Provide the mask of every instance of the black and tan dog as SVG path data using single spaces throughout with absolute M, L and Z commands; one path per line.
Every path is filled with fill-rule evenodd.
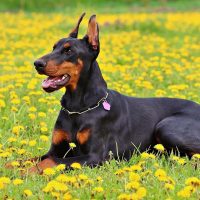
M 66 92 L 62 98 L 61 102 L 62 108 L 60 112 L 53 131 L 51 148 L 47 154 L 41 157 L 41 161 L 34 167 L 29 170 L 32 172 L 41 171 L 48 167 L 55 166 L 59 164 L 65 164 L 67 169 L 74 162 L 91 166 L 100 164 L 109 158 L 109 152 L 112 151 L 114 158 L 129 159 L 136 147 L 142 152 L 158 143 L 163 144 L 167 150 L 178 149 L 181 154 L 185 154 L 190 156 L 196 153 L 200 153 L 200 105 L 191 101 L 171 98 L 138 98 L 128 97 L 108 89 L 106 83 L 103 78 L 100 69 L 96 60 L 100 50 L 99 37 L 99 31 L 95 15 L 91 16 L 89 21 L 87 34 L 81 39 L 77 39 L 79 25 L 84 15 L 83 13 L 74 30 L 70 33 L 68 38 L 60 39 L 54 46 L 52 52 L 40 58 L 34 62 L 35 67 L 39 74 L 46 74 L 48 77 L 42 84 L 43 89 L 48 92 L 52 92 L 66 86 Z M 76 143 L 76 147 L 67 154 L 70 142 Z

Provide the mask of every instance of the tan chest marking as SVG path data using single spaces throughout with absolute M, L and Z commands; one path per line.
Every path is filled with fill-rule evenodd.
M 52 139 L 52 143 L 54 144 L 58 144 L 62 142 L 62 141 L 66 141 L 70 142 L 70 138 L 71 140 L 70 136 L 71 135 L 67 132 L 60 129 L 55 129 L 53 133 Z
M 83 145 L 84 144 L 88 141 L 91 133 L 91 131 L 88 127 L 87 129 L 83 129 L 82 131 L 78 132 L 76 138 L 79 144 Z

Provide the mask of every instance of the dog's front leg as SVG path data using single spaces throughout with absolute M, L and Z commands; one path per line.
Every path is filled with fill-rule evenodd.
M 96 154 L 90 154 L 86 155 L 78 156 L 74 157 L 62 158 L 55 158 L 54 161 L 58 164 L 64 164 L 66 165 L 66 169 L 70 169 L 73 162 L 74 163 L 79 163 L 79 164 L 88 166 L 93 167 L 97 166 L 103 163 L 104 159 L 100 158 L 101 157 Z
M 101 164 L 104 160 L 100 158 L 97 154 L 89 154 L 87 155 L 78 156 L 74 157 L 62 158 L 53 157 L 49 157 L 36 164 L 37 165 L 33 167 L 28 170 L 28 173 L 37 173 L 42 174 L 45 169 L 48 168 L 54 167 L 60 164 L 64 164 L 66 165 L 66 169 L 70 169 L 73 162 L 74 163 L 78 163 L 82 165 L 85 165 L 93 167 Z

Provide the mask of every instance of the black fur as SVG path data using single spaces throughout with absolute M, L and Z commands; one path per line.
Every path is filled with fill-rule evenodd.
M 77 162 L 88 165 L 93 166 L 100 164 L 109 158 L 109 152 L 112 151 L 114 158 L 123 158 L 128 160 L 137 147 L 141 152 L 146 150 L 158 143 L 162 143 L 167 150 L 177 149 L 182 153 L 190 156 L 195 153 L 200 153 L 200 105 L 191 101 L 172 98 L 137 98 L 125 96 L 113 90 L 109 90 L 99 68 L 96 58 L 99 52 L 99 47 L 95 50 L 88 42 L 87 34 L 83 39 L 77 39 L 72 37 L 61 39 L 55 46 L 53 52 L 41 58 L 44 63 L 51 59 L 55 60 L 57 64 L 67 61 L 76 63 L 78 59 L 82 60 L 84 65 L 80 75 L 77 87 L 74 91 L 67 89 L 62 98 L 61 103 L 63 107 L 71 111 L 82 111 L 96 104 L 108 92 L 107 102 L 112 106 L 110 111 L 105 110 L 102 104 L 95 109 L 80 115 L 76 114 L 69 115 L 65 111 L 61 110 L 55 125 L 55 129 L 62 130 L 70 134 L 71 141 L 64 140 L 59 144 L 52 144 L 49 152 L 41 159 L 51 158 L 58 164 L 62 163 L 69 167 L 73 162 Z M 78 132 L 87 128 L 91 129 L 91 134 L 87 142 L 83 145 L 79 144 L 76 138 Z M 69 142 L 73 142 L 78 146 L 69 152 L 65 158 L 62 158 L 69 149 Z M 66 55 L 63 43 L 70 42 L 71 53 Z

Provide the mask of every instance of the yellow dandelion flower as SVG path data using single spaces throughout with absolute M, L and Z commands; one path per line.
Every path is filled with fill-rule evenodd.
M 24 194 L 28 197 L 33 195 L 31 190 L 27 189 L 25 191 L 24 189 Z
M 41 132 L 47 132 L 48 130 L 49 129 L 45 126 L 44 126 L 40 128 Z
M 196 160 L 200 159 L 200 154 L 194 154 L 192 157 L 192 159 L 198 159 Z
M 95 187 L 94 189 L 93 187 L 92 193 L 101 193 L 105 190 L 101 187 Z
M 21 165 L 20 164 L 18 161 L 15 161 L 11 162 L 11 164 L 13 167 L 17 167 Z
M 69 189 L 68 188 L 66 184 L 62 183 L 56 181 L 54 185 L 53 186 L 53 187 L 56 191 L 65 192 Z
M 76 178 L 73 176 L 69 176 L 67 182 L 72 185 L 75 185 L 77 182 Z
M 87 176 L 83 174 L 79 174 L 78 177 L 79 180 L 81 181 L 85 181 L 89 178 Z
M 183 158 L 179 158 L 177 161 L 180 165 L 184 165 L 186 162 L 187 161 Z
M 20 155 L 21 155 L 25 154 L 26 150 L 24 149 L 20 149 L 16 152 Z
M 155 155 L 151 153 L 144 152 L 142 153 L 141 154 L 141 158 L 144 159 L 150 159 L 148 158 L 152 159 L 155 159 L 156 156 Z
M 55 174 L 55 170 L 52 168 L 46 168 L 43 172 L 44 175 L 50 176 Z
M 6 107 L 4 106 L 6 105 L 4 100 L 0 99 L 0 108 Z
M 132 171 L 131 170 L 129 167 L 125 167 L 124 166 L 123 171 L 128 172 Z
M 38 115 L 39 117 L 44 118 L 46 117 L 46 113 L 42 112 L 39 112 Z
M 51 192 L 51 195 L 57 199 L 59 199 L 60 195 L 60 193 L 58 192 Z
M 24 130 L 24 127 L 19 125 L 18 126 L 14 126 L 12 129 L 12 133 L 16 134 L 17 136 L 19 133 L 19 132 Z
M 13 180 L 13 184 L 15 185 L 19 185 L 23 183 L 23 180 L 21 179 L 16 178 L 18 179 Z
M 131 195 L 129 194 L 124 193 L 120 194 L 117 198 L 119 200 L 131 200 Z
M 130 167 L 130 170 L 133 171 L 141 171 L 142 169 L 143 168 L 139 165 L 134 165 Z
M 4 189 L 4 185 L 5 186 L 1 181 L 0 183 L 0 190 Z
M 33 107 L 31 107 L 27 110 L 30 112 L 36 112 L 37 110 L 37 108 L 32 106 Z
M 181 190 L 177 193 L 177 196 L 186 198 L 190 197 L 193 192 L 195 191 L 194 187 L 190 186 L 187 186 Z
M 47 126 L 46 122 L 42 121 L 41 120 L 40 125 L 42 128 L 43 126 L 46 127 Z
M 12 106 L 11 109 L 11 111 L 16 112 L 18 111 L 18 108 L 14 106 Z
M 49 182 L 48 182 L 46 186 L 43 190 L 44 192 L 49 193 L 47 192 L 52 192 L 54 189 L 54 187 L 58 182 L 54 180 L 53 180 Z
M 21 103 L 20 99 L 19 99 L 15 98 L 17 99 L 13 99 L 12 98 L 11 103 L 17 105 Z
M 186 178 L 185 184 L 188 185 L 196 187 L 200 187 L 200 179 L 199 179 L 196 177 L 191 177 L 187 179 Z
M 138 189 L 140 187 L 140 183 L 136 181 L 132 181 L 128 183 L 127 183 L 125 187 L 125 188 L 129 190 L 132 189 Z
M 0 153 L 0 157 L 5 158 L 7 158 L 11 156 L 12 154 L 10 152 L 6 151 L 2 153 Z
M 9 184 L 11 182 L 10 179 L 11 178 L 5 177 L 0 177 L 0 183 L 7 184 Z
M 178 161 L 179 159 L 179 157 L 177 156 L 173 156 L 175 155 L 171 156 L 171 158 L 170 159 L 174 161 Z
M 74 143 L 69 143 L 69 147 L 72 149 L 76 147 L 76 144 Z
M 103 180 L 101 176 L 99 176 L 96 178 L 97 182 L 103 182 Z
M 158 144 L 154 146 L 155 149 L 161 152 L 164 152 L 165 149 L 163 145 L 162 144 Z
M 81 169 L 81 167 L 80 163 L 75 162 L 70 165 L 73 169 Z
M 34 163 L 30 161 L 26 161 L 22 164 L 24 164 L 24 166 L 29 167 L 27 166 L 32 166 Z
M 162 169 L 157 169 L 155 173 L 155 176 L 158 177 L 166 177 L 167 176 L 166 172 Z
M 94 181 L 90 179 L 86 180 L 85 179 L 85 184 L 88 185 L 94 185 Z
M 10 119 L 8 117 L 4 116 L 3 115 L 2 120 L 8 121 Z
M 69 193 L 65 193 L 63 196 L 63 200 L 71 200 L 72 198 L 71 194 Z
M 27 103 L 29 104 L 30 102 L 30 97 L 29 96 L 25 96 L 21 99 L 23 100 Z
M 47 136 L 43 135 L 42 136 L 41 134 L 40 139 L 45 142 L 49 140 Z
M 20 143 L 21 145 L 25 145 L 29 143 L 28 142 L 27 140 L 21 140 Z
M 36 145 L 36 140 L 33 140 L 29 141 L 29 146 L 32 147 Z
M 32 120 L 36 119 L 36 115 L 32 113 L 31 113 L 27 115 L 30 116 L 28 117 Z
M 133 172 L 132 171 L 129 175 L 129 180 L 132 181 L 140 181 L 141 177 L 140 179 L 140 175 Z
M 147 192 L 145 188 L 143 187 L 139 187 L 136 193 L 136 194 L 139 200 L 140 199 L 141 199 L 146 196 Z
M 56 166 L 55 169 L 57 171 L 61 171 L 65 170 L 66 167 L 65 164 L 60 164 Z
M 174 185 L 169 183 L 165 183 L 164 187 L 168 190 L 174 190 Z
M 158 169 L 159 165 L 158 163 L 154 163 L 153 165 L 156 169 L 157 167 Z
M 120 169 L 116 171 L 115 174 L 116 175 L 122 175 L 126 172 L 124 170 Z
M 9 139 L 8 137 L 8 142 L 13 143 L 11 142 L 16 142 L 18 140 L 16 138 L 10 137 Z
M 152 171 L 151 170 L 147 170 L 145 171 L 140 173 L 141 176 L 144 177 L 150 174 L 152 174 Z
M 57 178 L 56 176 L 56 180 L 62 182 L 68 182 L 69 180 L 69 176 L 67 176 L 64 174 L 60 174 Z

